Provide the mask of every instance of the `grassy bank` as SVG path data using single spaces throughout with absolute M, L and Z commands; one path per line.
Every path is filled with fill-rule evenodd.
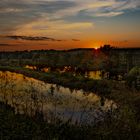
M 49 83 L 57 84 L 62 86 L 67 87 L 71 89 L 83 89 L 85 91 L 94 92 L 101 95 L 105 95 L 110 93 L 111 92 L 111 88 L 113 83 L 109 81 L 105 80 L 95 80 L 82 77 L 83 76 L 76 77 L 69 73 L 61 73 L 63 74 L 53 72 L 49 73 L 45 73 L 40 71 L 36 71 L 20 67 L 1 66 L 0 66 L 0 70 L 3 71 L 7 71 L 19 73 L 24 75 L 30 77 L 43 81 Z

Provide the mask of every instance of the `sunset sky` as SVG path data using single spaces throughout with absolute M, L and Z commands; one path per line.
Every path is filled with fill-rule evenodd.
M 19 50 L 42 49 L 59 49 L 82 48 L 95 48 L 101 45 L 106 44 L 110 44 L 116 47 L 140 47 L 140 0 L 0 0 L 0 51 L 13 50 Z

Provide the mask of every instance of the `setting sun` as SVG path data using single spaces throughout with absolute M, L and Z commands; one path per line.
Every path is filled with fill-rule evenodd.
M 95 46 L 94 49 L 97 50 L 101 47 L 98 46 Z

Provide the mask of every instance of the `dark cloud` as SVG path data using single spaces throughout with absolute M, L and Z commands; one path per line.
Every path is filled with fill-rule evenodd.
M 72 39 L 72 41 L 81 41 L 78 39 Z
M 27 12 L 29 15 L 40 15 L 42 13 L 55 13 L 59 11 L 60 10 L 67 9 L 67 8 L 75 6 L 76 4 L 75 2 L 65 1 L 43 1 L 29 2 L 22 0 L 19 1 L 15 0 L 8 1 L 6 0 L 1 0 L 0 9 L 0 13 L 15 13 L 13 14 L 17 13 L 21 13 L 19 14 L 25 13 L 26 17 L 27 15 L 26 16 Z M 29 12 L 31 13 L 28 13 Z
M 16 46 L 13 44 L 9 44 L 3 43 L 1 44 L 0 42 L 0 46 Z
M 0 31 L 1 33 L 5 33 L 10 31 L 15 30 L 19 27 L 18 26 L 26 24 L 39 19 L 43 17 L 41 16 L 45 13 L 51 14 L 52 13 L 57 13 L 58 11 L 72 7 L 77 4 L 75 2 L 65 1 L 30 1 L 28 2 L 24 0 L 19 0 L 21 1 L 15 0 L 1 0 L 0 3 Z
M 35 37 L 31 36 L 19 36 L 13 35 L 15 36 L 6 36 L 4 37 L 16 40 L 23 40 L 36 41 L 62 41 L 64 40 L 60 40 L 52 38 L 47 37 L 33 36 Z

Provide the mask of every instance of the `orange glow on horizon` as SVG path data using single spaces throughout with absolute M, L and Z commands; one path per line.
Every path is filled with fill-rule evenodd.
M 89 42 L 89 43 L 88 47 L 91 48 L 95 48 L 93 49 L 97 50 L 103 45 L 105 44 L 102 42 L 97 41 L 99 42 L 96 42 L 92 43 L 94 42 Z
M 20 40 L 4 39 L 0 39 L 1 47 L 0 46 L 0 51 L 14 51 L 31 50 L 39 50 L 43 49 L 45 50 L 47 49 L 64 50 L 78 48 L 92 48 L 96 50 L 98 50 L 100 47 L 106 45 L 104 44 L 108 44 L 112 46 L 113 47 L 139 47 L 138 45 L 140 42 L 140 41 L 133 41 L 129 40 L 123 41 L 105 41 L 88 39 L 82 40 L 83 39 L 75 40 L 70 39 L 59 41 L 40 41 L 24 40 Z M 1 45 L 4 44 L 3 46 Z M 7 43 L 7 47 L 6 45 Z
M 98 46 L 95 46 L 94 49 L 97 50 L 101 47 Z

